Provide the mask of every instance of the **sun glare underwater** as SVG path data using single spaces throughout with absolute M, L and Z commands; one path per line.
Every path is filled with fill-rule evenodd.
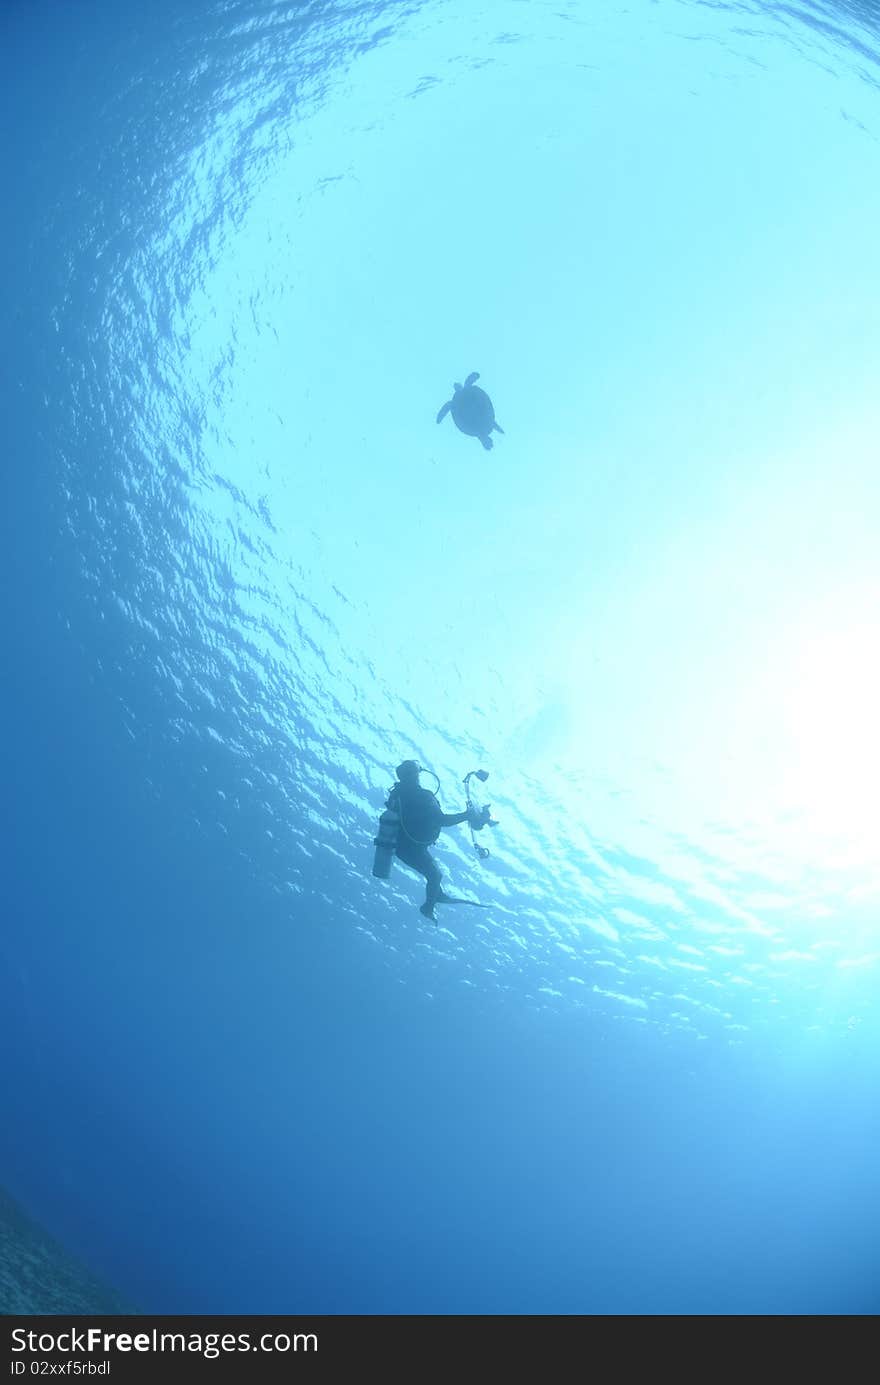
M 869 1313 L 878 1310 L 878 979 L 880 975 L 880 465 L 880 12 L 873 0 L 795 3 L 579 0 L 202 0 L 69 4 L 3 6 L 6 129 L 7 661 L 4 685 L 9 899 L 3 936 L 8 1104 L 0 1177 L 11 1195 L 93 1272 L 145 1312 L 486 1313 Z M 452 902 L 421 912 L 426 882 L 392 854 L 376 878 L 373 846 L 398 763 L 415 760 L 447 816 L 491 802 L 492 825 L 444 825 L 433 852 Z

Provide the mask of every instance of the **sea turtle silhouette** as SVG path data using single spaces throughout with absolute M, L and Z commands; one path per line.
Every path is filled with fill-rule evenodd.
M 436 420 L 438 425 L 450 410 L 457 429 L 468 435 L 478 438 L 487 451 L 493 448 L 492 430 L 502 434 L 503 430 L 495 420 L 494 408 L 490 397 L 474 383 L 481 377 L 476 371 L 467 376 L 464 385 L 454 383 L 454 396 L 441 407 Z

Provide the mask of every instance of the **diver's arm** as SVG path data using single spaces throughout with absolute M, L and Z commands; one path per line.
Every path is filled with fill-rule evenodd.
M 442 814 L 440 820 L 442 827 L 459 825 L 467 821 L 470 814 L 466 809 L 464 812 L 456 814 Z

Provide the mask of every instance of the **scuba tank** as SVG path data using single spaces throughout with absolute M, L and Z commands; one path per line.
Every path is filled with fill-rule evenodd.
M 400 815 L 396 808 L 390 806 L 380 815 L 378 833 L 374 839 L 375 851 L 372 873 L 375 878 L 385 879 L 389 877 L 401 826 Z

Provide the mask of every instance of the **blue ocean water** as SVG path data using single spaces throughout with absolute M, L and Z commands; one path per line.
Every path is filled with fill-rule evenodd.
M 4 737 L 6 876 L 0 1184 L 75 1255 L 144 1311 L 376 1313 L 869 1313 L 880 1307 L 878 1111 L 880 566 L 877 554 L 880 327 L 880 12 L 875 4 L 406 0 L 164 0 L 7 3 L 2 9 L 5 160 L 3 371 L 6 426 Z M 441 907 L 437 928 L 418 913 L 423 883 L 398 864 L 387 884 L 371 878 L 375 826 L 398 761 L 412 757 L 436 771 L 446 812 L 462 808 L 464 773 L 483 766 L 497 822 L 479 862 L 463 827 L 444 832 L 435 850 L 449 887 L 488 908 Z M 476 369 L 505 430 L 491 452 L 434 417 L 455 383 Z

